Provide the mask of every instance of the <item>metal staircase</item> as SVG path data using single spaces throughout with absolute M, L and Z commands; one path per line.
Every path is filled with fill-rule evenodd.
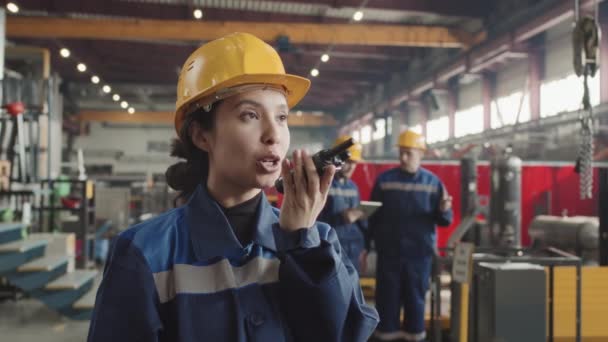
M 25 228 L 21 223 L 0 223 L 0 277 L 5 277 L 10 284 L 18 288 L 26 294 L 41 301 L 49 307 L 58 312 L 73 319 L 89 319 L 93 310 L 96 291 L 94 287 L 94 281 L 97 274 L 96 270 L 76 270 L 68 273 L 68 255 L 49 255 L 45 254 L 48 241 L 33 234 L 25 238 L 23 233 Z

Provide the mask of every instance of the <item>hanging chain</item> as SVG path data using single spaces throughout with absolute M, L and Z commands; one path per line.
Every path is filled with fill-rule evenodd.
M 580 141 L 578 165 L 579 169 L 580 189 L 580 199 L 592 199 L 593 179 L 593 161 L 592 157 L 594 148 L 593 143 L 593 131 L 592 127 L 593 123 L 591 114 L 591 110 L 589 115 L 581 118 L 581 122 Z
M 581 199 L 591 199 L 593 187 L 593 111 L 591 103 L 588 82 L 588 76 L 594 76 L 597 69 L 597 50 L 599 30 L 598 25 L 599 1 L 595 1 L 595 14 L 593 19 L 589 18 L 581 18 L 579 0 L 575 0 L 575 35 L 578 34 L 580 46 L 575 43 L 575 49 L 574 53 L 581 57 L 582 70 L 578 68 L 578 75 L 582 71 L 584 92 L 582 102 L 583 111 L 581 110 L 579 118 L 581 123 L 579 151 L 577 161 L 577 170 L 579 174 L 579 187 Z

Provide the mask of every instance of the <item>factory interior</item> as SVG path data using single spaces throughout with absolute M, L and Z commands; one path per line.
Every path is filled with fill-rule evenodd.
M 248 341 L 608 342 L 608 0 L 13 0 L 0 3 L 0 341 L 141 341 Z

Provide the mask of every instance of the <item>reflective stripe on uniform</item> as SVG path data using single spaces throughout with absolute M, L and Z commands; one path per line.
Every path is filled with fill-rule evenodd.
M 397 331 L 388 333 L 384 333 L 379 331 L 375 331 L 373 335 L 379 340 L 384 341 L 392 341 L 404 339 L 408 341 L 415 341 L 413 342 L 423 341 L 426 337 L 426 332 L 424 331 L 420 333 L 414 334 L 402 331 Z
M 395 182 L 385 182 L 380 184 L 380 188 L 383 190 L 392 190 L 410 192 L 422 192 L 435 193 L 438 191 L 438 187 L 436 185 L 428 184 L 413 183 Z
M 331 196 L 352 197 L 357 197 L 358 193 L 357 189 L 344 189 L 333 187 L 331 188 L 330 188 L 328 193 L 330 197 Z
M 379 340 L 384 341 L 395 341 L 400 339 L 403 338 L 402 331 L 389 332 L 385 333 L 379 331 L 375 331 L 373 335 Z
M 232 266 L 227 259 L 223 259 L 215 264 L 203 266 L 199 266 L 183 264 L 175 264 L 172 270 L 155 273 L 153 274 L 154 280 L 159 296 L 161 303 L 165 303 L 171 300 L 178 294 L 207 294 L 219 292 L 228 289 L 242 287 L 256 283 L 263 284 L 278 282 L 280 260 L 276 259 L 268 259 L 261 257 L 256 257 L 243 266 Z
M 403 336 L 407 341 L 411 341 L 415 342 L 422 341 L 426 338 L 426 333 L 424 330 L 423 332 L 415 334 L 410 333 L 406 332 L 402 332 Z

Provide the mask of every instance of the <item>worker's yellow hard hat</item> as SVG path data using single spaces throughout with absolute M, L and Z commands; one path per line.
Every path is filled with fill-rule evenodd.
M 347 149 L 350 154 L 350 160 L 357 162 L 359 162 L 363 161 L 362 154 L 362 145 L 358 143 L 356 143 Z M 334 147 L 346 141 L 352 137 L 347 135 L 342 135 L 337 138 L 334 143 Z
M 398 147 L 413 148 L 421 149 L 422 150 L 426 150 L 426 146 L 424 136 L 415 132 L 411 130 L 406 130 L 400 134 L 398 143 Z
M 198 108 L 204 108 L 217 101 L 239 92 L 238 89 L 254 85 L 279 88 L 286 94 L 288 106 L 292 108 L 304 97 L 310 86 L 310 81 L 302 77 L 286 74 L 281 58 L 273 47 L 253 35 L 245 33 L 234 33 L 222 38 L 204 44 L 191 54 L 181 69 L 177 87 L 177 96 L 175 118 L 175 128 L 179 132 L 185 116 Z

